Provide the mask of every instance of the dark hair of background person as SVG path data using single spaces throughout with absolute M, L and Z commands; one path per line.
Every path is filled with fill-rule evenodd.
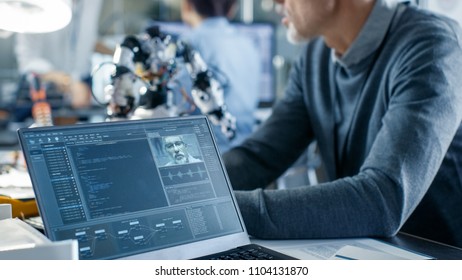
M 228 17 L 233 7 L 236 3 L 236 0 L 187 0 L 194 6 L 198 14 L 205 18 L 212 17 L 216 17 L 221 16 Z

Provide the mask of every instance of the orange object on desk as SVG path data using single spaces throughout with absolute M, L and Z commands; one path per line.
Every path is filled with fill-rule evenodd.
M 11 204 L 12 206 L 12 216 L 14 217 L 21 218 L 25 218 L 32 217 L 40 215 L 39 214 L 37 206 L 36 201 L 35 199 L 29 199 L 25 200 L 13 199 L 9 197 L 4 196 L 0 196 L 0 204 Z

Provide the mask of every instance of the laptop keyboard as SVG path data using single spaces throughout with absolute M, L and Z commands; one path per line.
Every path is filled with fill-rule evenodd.
M 273 260 L 292 259 L 296 259 L 294 258 L 283 254 L 255 244 L 250 244 L 238 248 L 223 252 L 202 257 L 196 259 L 199 260 Z

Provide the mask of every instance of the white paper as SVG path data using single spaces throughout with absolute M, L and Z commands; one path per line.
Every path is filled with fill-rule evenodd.
M 3 171 L 0 175 L 0 192 L 2 187 L 3 188 L 18 187 L 23 188 L 32 188 L 32 184 L 30 178 L 30 177 L 27 171 L 20 171 L 14 168 L 10 168 L 6 171 Z
M 9 168 L 0 173 L 0 195 L 7 196 L 14 199 L 30 199 L 35 197 L 31 182 L 30 177 L 27 171 L 21 171 L 17 169 L 13 168 Z
M 336 252 L 330 259 L 349 260 L 401 260 L 406 258 L 392 254 L 391 254 L 376 250 L 366 249 L 361 247 L 346 245 Z
M 259 244 L 294 257 L 299 259 L 314 260 L 337 259 L 392 259 L 396 260 L 405 259 L 411 259 L 415 260 L 426 259 L 432 259 L 432 257 L 414 252 L 377 240 L 369 238 L 355 238 L 351 239 L 321 239 L 299 240 L 267 240 L 251 239 L 253 243 Z M 338 253 L 341 257 L 335 257 Z

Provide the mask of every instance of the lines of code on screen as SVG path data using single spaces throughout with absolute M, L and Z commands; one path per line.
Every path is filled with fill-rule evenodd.
M 161 182 L 156 171 L 156 166 L 151 154 L 148 142 L 144 139 L 124 141 L 69 147 L 77 169 L 80 183 L 88 209 L 92 218 L 139 211 L 167 206 L 167 200 L 164 194 Z

